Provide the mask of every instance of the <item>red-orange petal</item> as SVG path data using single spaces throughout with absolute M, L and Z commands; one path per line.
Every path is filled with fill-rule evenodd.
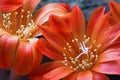
M 58 80 L 63 78 L 73 72 L 75 70 L 72 70 L 65 66 L 61 66 L 63 67 L 60 67 L 50 71 L 47 73 L 43 75 L 43 80 Z
M 39 80 L 40 78 L 42 80 L 43 75 L 49 72 L 50 71 L 62 66 L 63 66 L 63 65 L 62 61 L 52 61 L 54 62 L 50 62 L 39 65 L 37 69 L 36 67 L 36 71 L 29 74 L 28 77 L 31 79 Z
M 120 9 L 120 4 L 117 3 L 113 1 L 112 0 L 109 4 L 112 15 L 112 16 L 115 20 L 116 22 L 120 22 L 120 12 L 119 7 Z
M 98 61 L 97 59 L 97 63 L 105 62 L 109 61 L 118 60 L 120 59 L 120 49 L 118 48 L 116 49 L 109 49 L 105 51 L 101 54 L 100 55 Z
M 4 48 L 8 38 L 9 38 L 10 35 L 3 35 L 1 36 L 0 34 L 0 68 L 8 68 L 7 63 L 6 64 L 4 56 L 5 52 L 4 54 Z
M 36 45 L 37 45 L 37 49 L 40 50 L 38 51 L 50 58 L 54 60 L 62 60 L 63 58 L 63 57 L 62 53 L 61 53 L 52 46 L 50 46 L 52 45 L 48 43 L 48 41 L 42 38 L 40 38 Z
M 75 5 L 72 10 L 71 13 L 70 26 L 71 30 L 73 33 L 74 37 L 79 39 L 82 40 L 83 36 L 83 35 L 85 32 L 85 21 L 84 16 L 80 8 L 76 5 Z
M 87 30 L 87 35 L 90 37 L 92 34 L 93 30 L 95 26 L 96 24 L 97 26 L 97 24 L 102 17 L 103 17 L 105 8 L 101 7 L 98 8 L 92 13 L 88 23 Z
M 72 41 L 69 41 L 73 39 L 73 35 L 72 35 L 70 30 L 66 22 L 65 21 L 66 19 L 64 15 L 64 17 L 54 16 L 56 15 L 51 15 L 49 19 L 49 23 L 52 29 L 63 37 L 67 42 L 71 42 Z
M 113 45 L 115 49 L 115 47 L 119 45 L 120 36 L 119 38 L 120 34 L 120 30 L 119 32 L 120 28 L 120 24 L 117 24 L 115 25 L 111 27 L 110 26 L 108 30 L 106 30 L 105 34 L 104 32 L 104 37 L 101 37 L 102 41 L 101 39 L 101 44 L 105 44 L 103 45 L 102 46 L 101 50 L 105 50 L 107 47 L 111 47 L 114 48 L 112 47 Z M 117 42 L 117 45 L 116 44 Z
M 91 40 L 92 44 L 95 39 L 97 43 L 96 42 L 96 46 L 97 44 L 101 44 L 102 40 L 102 38 L 105 32 L 108 28 L 108 22 L 110 13 L 106 13 L 105 15 L 101 16 L 101 17 L 95 25 L 92 31 L 91 38 Z
M 94 71 L 92 71 L 93 76 L 93 80 L 111 80 L 104 74 L 98 73 Z
M 79 72 L 78 77 L 77 75 L 77 80 L 93 80 L 93 76 L 91 71 L 88 70 L 86 71 Z
M 18 37 L 16 36 L 10 36 L 7 40 L 4 47 L 3 58 L 4 56 L 4 63 L 6 63 L 6 66 L 9 68 L 11 68 L 13 63 L 13 61 L 15 57 L 16 50 L 18 46 Z
M 66 40 L 62 37 L 64 36 L 62 36 L 57 32 L 51 29 L 53 28 L 46 26 L 40 26 L 40 28 L 39 26 L 40 30 L 45 37 L 48 41 L 50 44 L 53 44 L 51 45 L 59 51 L 63 53 L 64 48 L 63 50 L 63 48 L 66 44 Z
M 18 48 L 17 48 L 15 57 L 13 65 L 13 70 L 17 73 L 15 74 L 24 75 L 30 72 L 32 67 L 33 61 L 32 47 L 32 45 L 28 42 L 20 42 Z
M 41 25 L 48 21 L 50 15 L 53 14 L 58 16 L 62 16 L 67 13 L 70 7 L 68 6 L 70 5 L 64 4 L 52 3 L 47 5 L 46 5 L 41 8 L 35 13 L 34 18 L 35 23 L 39 24 L 40 25 Z
M 100 73 L 109 74 L 113 74 L 120 75 L 120 60 L 116 61 L 114 61 L 106 62 L 94 65 L 95 66 L 91 69 L 93 70 Z
M 42 54 L 37 50 L 37 46 L 36 46 L 38 39 L 31 38 L 30 41 L 30 42 L 32 45 L 32 50 L 33 58 L 33 62 L 31 71 L 32 73 L 35 69 L 36 71 L 36 69 L 40 64 L 42 60 Z
M 63 3 L 59 3 L 60 6 L 64 7 L 67 11 L 67 12 L 71 11 L 70 6 L 69 4 Z
M 64 78 L 63 80 L 77 80 L 77 78 L 78 72 L 74 72 Z
M 13 11 L 17 9 L 22 6 L 23 2 L 23 0 L 1 0 L 0 3 L 0 11 L 4 12 L 8 12 Z
M 51 15 L 49 19 L 49 23 L 52 29 L 59 33 L 59 34 L 66 33 L 70 33 L 70 31 L 67 25 L 64 20 L 65 19 L 61 19 L 63 18 L 58 16 L 52 15 Z M 63 36 L 64 36 L 64 35 L 63 34 Z

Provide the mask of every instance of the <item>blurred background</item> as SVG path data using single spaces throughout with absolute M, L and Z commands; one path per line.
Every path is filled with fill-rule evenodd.
M 81 9 L 82 9 L 86 19 L 86 23 L 87 22 L 90 16 L 94 9 L 100 6 L 105 6 L 106 7 L 106 11 L 110 10 L 109 9 L 108 4 L 109 1 L 114 1 L 112 0 L 41 0 L 41 1 L 36 9 L 37 10 L 43 6 L 50 3 L 57 2 L 62 3 L 60 2 L 65 3 L 71 4 L 69 5 L 72 7 L 76 4 L 78 4 Z M 0 80 L 30 80 L 25 76 L 19 76 L 15 75 L 12 71 L 12 75 L 10 74 L 11 72 L 10 70 L 6 70 L 0 69 Z M 111 80 L 120 80 L 120 76 L 118 75 L 107 75 L 110 79 Z M 43 61 L 43 63 L 49 61 L 49 59 L 48 58 L 44 56 L 43 59 L 42 63 Z M 115 1 L 119 3 L 120 3 L 120 0 L 113 0 Z

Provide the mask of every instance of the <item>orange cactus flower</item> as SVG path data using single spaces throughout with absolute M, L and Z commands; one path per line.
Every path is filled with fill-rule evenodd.
M 44 63 L 40 65 L 36 71 L 36 72 L 30 74 L 29 76 L 31 79 L 38 80 L 61 80 L 59 79 L 68 80 L 109 80 L 109 78 L 105 75 L 103 74 L 115 74 L 120 75 L 120 36 L 119 38 L 120 32 L 120 24 L 115 25 L 112 27 L 108 26 L 109 14 L 109 13 L 104 14 L 105 7 L 100 7 L 95 10 L 92 14 L 88 23 L 88 27 L 85 27 L 85 21 L 84 16 L 82 12 L 76 4 L 72 10 L 71 12 L 62 17 L 54 16 L 56 15 L 51 15 L 49 19 L 49 26 L 41 26 L 40 29 L 45 38 L 39 40 L 37 44 L 37 47 L 39 51 L 51 59 L 55 60 L 47 63 Z
M 59 4 L 55 3 L 49 4 L 39 9 L 36 13 L 32 14 L 35 8 L 40 1 L 41 0 L 2 0 L 0 3 L 0 68 L 11 68 L 17 73 L 15 74 L 23 75 L 27 74 L 32 71 L 40 64 L 41 60 L 41 54 L 37 52 L 36 46 L 35 45 L 38 40 L 39 39 L 35 38 L 38 33 L 38 29 L 37 24 L 42 25 L 48 21 L 48 18 L 50 14 L 53 14 L 61 16 L 62 15 L 69 11 L 69 6 L 65 4 Z M 57 7 L 52 7 L 55 6 Z

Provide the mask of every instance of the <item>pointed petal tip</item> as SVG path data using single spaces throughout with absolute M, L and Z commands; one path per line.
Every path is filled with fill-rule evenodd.
M 106 7 L 98 7 L 97 10 L 103 12 L 104 14 L 105 8 Z
M 77 11 L 80 9 L 78 5 L 76 3 L 76 6 L 75 4 L 72 10 L 72 11 L 76 10 Z
M 117 3 L 113 1 L 110 1 L 109 4 L 111 6 L 115 5 Z

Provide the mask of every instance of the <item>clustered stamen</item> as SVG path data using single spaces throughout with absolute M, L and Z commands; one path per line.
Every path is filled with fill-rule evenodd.
M 69 51 L 69 54 L 63 53 L 64 58 L 63 63 L 64 65 L 69 67 L 69 68 L 74 70 L 77 71 L 81 71 L 90 69 L 94 64 L 97 60 L 99 56 L 98 57 L 98 52 L 99 48 L 103 45 L 100 44 L 96 46 L 95 43 L 96 45 L 96 40 L 93 41 L 94 44 L 90 45 L 90 38 L 85 35 L 84 34 L 84 39 L 83 41 L 79 41 L 79 39 L 75 38 L 70 41 L 76 46 L 72 46 L 68 43 L 66 43 L 66 47 L 64 47 L 65 52 L 68 51 Z M 77 50 L 75 51 L 76 50 L 72 47 L 76 47 L 77 45 Z M 79 53 L 76 53 L 74 52 L 79 51 Z
M 12 30 L 10 30 L 10 29 L 12 22 L 10 18 L 11 14 L 12 13 L 6 13 L 8 14 L 3 13 L 3 25 L 5 30 L 9 32 L 12 32 Z
M 34 27 L 35 25 L 33 21 L 34 20 L 31 20 L 26 27 L 23 25 L 21 25 L 20 29 L 17 30 L 16 33 L 20 39 L 26 40 L 24 39 L 29 38 L 30 35 L 31 37 L 32 33 L 32 31 L 36 28 Z
M 19 37 L 19 39 L 25 41 L 23 40 L 27 40 L 31 35 L 32 37 L 32 33 L 35 32 L 36 28 L 35 26 L 36 26 L 32 18 L 32 15 L 30 11 L 26 11 L 23 9 L 20 10 L 22 11 L 18 13 L 17 11 L 15 12 L 7 13 L 3 13 L 3 27 L 2 28 L 6 31 L 12 34 L 13 34 L 13 33 Z M 16 16 L 20 16 L 20 19 L 16 19 L 19 18 Z M 13 16 L 14 14 L 14 18 L 12 18 Z M 17 21 L 18 20 L 20 21 Z

